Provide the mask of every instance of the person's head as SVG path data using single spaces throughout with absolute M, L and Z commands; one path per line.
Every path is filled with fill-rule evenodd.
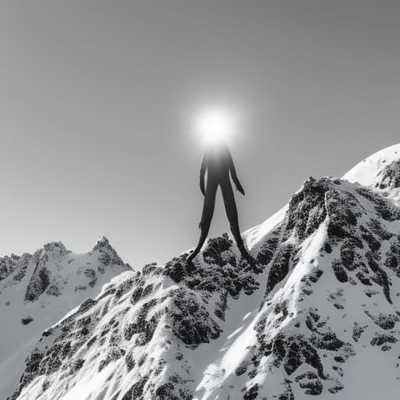
M 195 122 L 195 127 L 198 134 L 205 145 L 208 149 L 213 148 L 215 151 L 215 147 L 221 148 L 226 147 L 226 140 L 233 134 L 235 125 L 233 116 L 225 108 L 211 108 L 213 109 L 208 109 L 198 115 Z

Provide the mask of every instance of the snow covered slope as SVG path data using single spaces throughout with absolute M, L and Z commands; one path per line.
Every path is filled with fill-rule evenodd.
M 0 258 L 0 278 L 0 330 L 0 398 L 4 399 L 11 394 L 23 369 L 25 357 L 32 349 L 32 345 L 37 342 L 43 330 L 56 323 L 69 311 L 89 297 L 97 295 L 105 283 L 109 282 L 111 278 L 131 268 L 124 264 L 107 240 L 104 238 L 96 244 L 91 252 L 84 254 L 75 254 L 67 250 L 62 243 L 49 243 L 32 255 L 26 253 L 20 257 L 15 255 Z
M 393 178 L 399 178 L 400 150 L 400 144 L 397 144 L 380 151 L 366 158 L 359 163 L 347 173 L 345 174 L 343 178 L 351 182 L 357 182 L 365 186 L 369 186 L 382 189 L 389 187 L 393 189 L 400 186 L 400 182 Z
M 190 400 L 240 400 L 302 400 L 314 398 L 343 400 L 356 399 L 397 398 L 400 386 L 400 209 L 396 199 L 400 174 L 396 147 L 384 150 L 356 167 L 341 179 L 330 178 L 308 179 L 292 197 L 288 205 L 264 223 L 245 232 L 245 239 L 257 263 L 251 266 L 238 255 L 236 247 L 227 235 L 209 241 L 193 266 L 186 265 L 186 252 L 164 265 L 149 264 L 139 272 L 128 271 L 112 279 L 97 297 L 86 300 L 58 323 L 45 330 L 27 359 L 24 372 L 12 398 L 20 400 L 131 400 Z
M 360 185 L 368 186 L 379 192 L 383 196 L 390 199 L 398 206 L 400 206 L 400 144 L 397 144 L 382 150 L 363 160 L 347 173 L 343 178 L 351 182 L 356 182 L 362 184 Z

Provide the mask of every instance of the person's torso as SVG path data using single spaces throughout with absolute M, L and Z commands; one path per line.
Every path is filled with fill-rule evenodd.
M 207 178 L 210 180 L 219 181 L 223 181 L 229 178 L 229 171 L 230 167 L 229 162 L 229 157 L 226 151 L 211 151 L 206 154 L 205 160 L 207 169 Z

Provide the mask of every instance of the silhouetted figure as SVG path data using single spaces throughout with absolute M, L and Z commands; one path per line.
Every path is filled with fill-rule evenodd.
M 238 191 L 245 196 L 244 190 L 237 176 L 234 164 L 228 147 L 224 145 L 211 148 L 207 151 L 202 160 L 200 172 L 200 189 L 204 196 L 204 202 L 202 215 L 200 224 L 201 234 L 198 244 L 194 251 L 188 257 L 189 264 L 200 251 L 207 237 L 209 230 L 214 210 L 216 194 L 219 185 L 221 187 L 226 213 L 229 221 L 232 234 L 243 257 L 249 260 L 252 259 L 245 247 L 240 233 L 237 209 L 230 179 L 230 174 Z M 207 183 L 205 189 L 205 174 L 207 171 Z

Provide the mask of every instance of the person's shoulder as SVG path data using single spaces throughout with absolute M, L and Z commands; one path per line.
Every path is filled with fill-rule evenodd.
M 232 157 L 231 154 L 230 150 L 228 146 L 224 146 L 223 151 L 223 152 L 226 157 L 230 158 Z

